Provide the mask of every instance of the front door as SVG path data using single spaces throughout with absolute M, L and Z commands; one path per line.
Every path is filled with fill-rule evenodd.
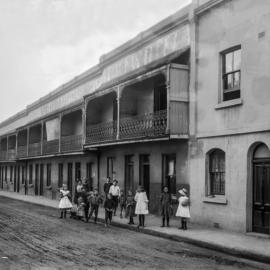
M 253 231 L 256 232 L 270 234 L 270 163 L 266 163 L 262 162 L 263 163 L 254 163 L 254 169 L 253 192 Z
M 70 191 L 71 197 L 72 198 L 73 181 L 72 177 L 73 175 L 73 165 L 72 163 L 68 163 L 68 174 L 67 178 L 68 176 L 67 182 L 68 190 Z
M 38 195 L 38 191 L 39 177 L 39 166 L 37 163 L 35 166 L 35 195 Z
M 21 176 L 20 171 L 20 166 L 18 166 L 17 170 L 18 168 L 17 175 L 17 190 L 15 191 L 19 192 L 20 190 L 20 179 L 21 181 L 20 176 Z
M 134 185 L 134 166 L 133 155 L 126 155 L 125 158 L 125 194 L 127 195 L 129 190 L 133 191 Z
M 147 194 L 148 200 L 150 196 L 150 166 L 149 155 L 140 155 L 140 182 L 139 184 L 143 186 L 145 191 Z
M 39 191 L 39 195 L 42 196 L 43 194 L 44 179 L 44 165 L 42 164 L 40 164 L 40 182 L 39 180 L 40 185 L 38 186 L 40 186 Z

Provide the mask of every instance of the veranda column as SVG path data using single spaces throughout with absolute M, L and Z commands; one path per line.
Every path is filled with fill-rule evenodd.
M 116 139 L 119 140 L 120 138 L 120 102 L 122 94 L 123 88 L 124 87 L 118 86 L 117 89 L 117 134 Z
M 30 130 L 28 126 L 27 128 L 27 147 L 26 145 L 27 149 L 27 157 L 29 154 L 29 145 L 30 135 L 30 131 L 28 130 Z
M 86 142 L 86 103 L 84 103 L 82 109 L 82 144 L 83 146 Z
M 41 155 L 43 155 L 43 148 L 44 134 L 44 121 L 42 121 L 41 124 Z
M 61 133 L 62 127 L 62 113 L 60 113 L 59 118 L 59 154 L 61 151 L 61 135 L 62 131 Z
M 166 79 L 166 84 L 167 100 L 167 119 L 166 134 L 169 134 L 170 132 L 170 103 L 170 65 L 168 65 L 167 68 L 166 75 L 165 73 Z
M 15 151 L 15 159 L 17 157 L 18 145 L 18 131 L 16 134 L 16 138 Z

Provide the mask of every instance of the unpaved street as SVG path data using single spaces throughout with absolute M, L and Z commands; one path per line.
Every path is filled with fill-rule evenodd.
M 0 199 L 0 270 L 21 269 L 112 269 L 231 269 L 269 269 L 269 266 L 244 260 L 240 260 L 236 258 L 187 244 L 171 241 L 115 227 L 105 228 L 103 224 L 95 225 L 91 223 L 87 224 L 83 222 L 70 219 L 62 220 L 58 218 L 58 212 L 53 209 L 33 205 L 1 197 Z

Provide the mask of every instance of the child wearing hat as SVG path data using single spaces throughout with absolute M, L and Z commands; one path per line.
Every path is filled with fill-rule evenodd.
M 179 200 L 178 198 L 179 203 L 176 214 L 176 217 L 180 217 L 181 219 L 181 226 L 179 229 L 187 230 L 187 219 L 190 218 L 190 211 L 189 207 L 190 201 L 189 203 L 188 193 L 186 189 L 184 188 L 180 190 L 179 191 L 180 195 Z
M 149 214 L 148 205 L 148 200 L 147 195 L 143 187 L 141 186 L 139 186 L 136 193 L 134 200 L 136 201 L 135 214 L 139 215 L 139 221 L 138 230 L 141 226 L 144 227 L 145 225 L 145 215 Z

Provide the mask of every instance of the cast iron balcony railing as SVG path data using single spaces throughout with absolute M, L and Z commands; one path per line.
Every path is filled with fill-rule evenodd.
M 43 154 L 54 154 L 59 152 L 59 139 L 54 139 L 56 140 L 44 141 L 43 142 Z
M 134 116 L 133 117 L 125 118 L 120 119 L 120 127 L 119 139 L 145 138 L 146 137 L 160 137 L 165 135 L 167 126 L 167 110 L 162 110 L 157 112 Z
M 65 136 L 61 137 L 61 152 L 64 152 L 77 151 L 82 149 L 82 135 L 71 135 L 69 136 Z
M 16 149 L 9 149 L 8 152 L 8 160 L 15 160 L 16 158 Z
M 86 139 L 86 143 L 90 144 L 99 143 L 105 142 L 112 141 L 116 140 L 117 126 L 117 125 L 116 121 L 110 121 L 112 122 L 107 122 L 94 125 L 91 125 L 87 126 Z
M 5 161 L 7 158 L 7 151 L 0 151 L 0 159 L 1 161 Z
M 18 146 L 17 151 L 17 157 L 20 158 L 27 157 L 27 145 L 21 145 L 23 146 Z
M 37 143 L 35 143 L 29 144 L 29 150 L 28 148 L 29 154 L 29 156 L 37 156 L 41 155 L 41 143 L 39 142 Z

